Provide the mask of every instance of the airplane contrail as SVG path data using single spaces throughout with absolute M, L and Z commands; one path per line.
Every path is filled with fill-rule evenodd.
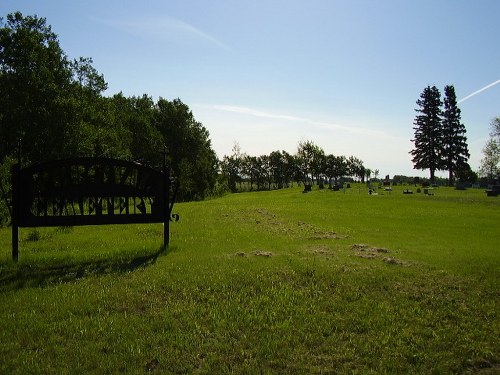
M 494 82 L 489 84 L 486 86 L 476 91 L 461 99 L 456 103 L 459 104 L 478 94 L 500 83 L 500 80 L 498 80 Z

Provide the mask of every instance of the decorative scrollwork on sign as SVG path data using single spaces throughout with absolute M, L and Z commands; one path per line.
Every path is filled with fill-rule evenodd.
M 175 222 L 179 221 L 180 217 L 178 214 L 170 214 L 170 221 Z

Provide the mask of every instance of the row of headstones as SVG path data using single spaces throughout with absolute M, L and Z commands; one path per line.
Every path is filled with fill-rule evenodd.
M 425 188 L 424 187 L 423 192 L 426 195 L 433 196 L 434 194 L 434 192 L 432 188 Z M 409 189 L 405 189 L 404 191 L 403 189 L 403 194 L 413 194 L 413 190 Z M 417 188 L 416 191 L 417 193 L 421 193 L 423 191 L 419 188 Z
M 329 190 L 335 191 L 339 191 L 340 189 L 344 189 L 351 188 L 351 187 L 350 183 L 338 184 L 334 183 L 330 183 L 328 187 Z M 312 191 L 312 184 L 306 184 L 305 183 L 303 193 Z M 325 189 L 325 183 L 321 180 L 318 184 L 318 188 L 322 190 L 323 189 Z

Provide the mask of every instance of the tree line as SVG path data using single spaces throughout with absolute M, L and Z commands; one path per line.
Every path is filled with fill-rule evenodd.
M 320 184 L 326 182 L 333 184 L 339 184 L 344 178 L 357 179 L 364 182 L 366 178 L 370 178 L 372 171 L 363 165 L 363 161 L 353 156 L 336 156 L 332 154 L 328 154 L 319 146 L 310 140 L 299 143 L 296 154 L 291 154 L 285 151 L 273 151 L 268 155 L 252 156 L 242 152 L 240 146 L 236 143 L 233 148 L 231 155 L 222 157 L 221 170 L 224 181 L 231 192 L 279 189 L 290 187 L 295 183 L 305 185 Z M 374 171 L 377 176 L 378 171 Z
M 202 199 L 211 194 L 216 186 L 218 167 L 217 156 L 213 150 L 207 129 L 195 119 L 189 107 L 179 99 L 171 100 L 160 98 L 155 101 L 149 95 L 125 97 L 121 92 L 111 97 L 102 95 L 107 88 L 106 80 L 92 65 L 92 59 L 83 57 L 71 60 L 60 47 L 58 38 L 44 18 L 23 15 L 17 11 L 0 20 L 0 176 L 4 196 L 9 184 L 9 165 L 20 159 L 24 165 L 47 160 L 81 156 L 113 157 L 132 160 L 157 167 L 162 165 L 166 148 L 167 163 L 180 181 L 179 199 L 183 200 Z

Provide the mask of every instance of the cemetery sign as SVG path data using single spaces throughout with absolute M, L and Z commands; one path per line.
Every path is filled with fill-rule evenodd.
M 93 158 L 89 157 L 50 161 L 21 168 L 20 164 L 14 164 L 12 171 L 12 255 L 14 260 L 18 260 L 18 227 L 67 226 L 144 223 L 164 223 L 164 248 L 168 247 L 170 234 L 169 221 L 176 220 L 180 217 L 172 212 L 178 185 L 170 176 L 169 169 L 164 165 L 162 171 L 134 162 L 108 158 Z

